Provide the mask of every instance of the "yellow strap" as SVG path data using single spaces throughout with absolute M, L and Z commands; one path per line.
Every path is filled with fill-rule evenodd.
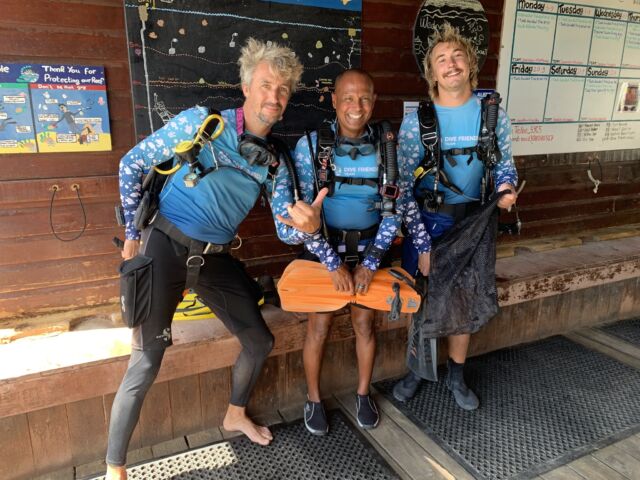
M 175 166 L 168 170 L 162 170 L 157 167 L 154 167 L 154 170 L 158 173 L 164 175 L 168 175 L 172 174 L 176 171 L 181 167 L 181 164 L 179 163 L 175 165 Z
M 212 141 L 219 137 L 222 133 L 224 131 L 225 125 L 223 118 L 218 114 L 212 114 L 207 117 L 202 124 L 199 129 L 196 138 L 205 141 Z M 202 138 L 202 134 L 210 121 L 215 119 L 219 121 L 218 125 L 213 133 L 210 138 Z
M 201 125 L 193 141 L 182 141 L 176 146 L 175 151 L 180 153 L 185 152 L 191 149 L 195 143 L 199 143 L 203 146 L 206 141 L 212 141 L 219 137 L 222 133 L 224 131 L 225 125 L 223 118 L 218 114 L 212 114 L 205 119 Z M 202 136 L 206 127 L 212 120 L 218 120 L 218 125 L 210 138 L 205 138 Z M 157 173 L 164 175 L 169 175 L 175 173 L 181 166 L 180 162 L 168 170 L 162 170 L 157 167 L 153 167 Z

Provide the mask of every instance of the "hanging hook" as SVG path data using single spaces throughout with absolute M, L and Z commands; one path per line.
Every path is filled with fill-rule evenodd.
M 588 157 L 588 162 L 589 162 L 587 171 L 587 175 L 590 181 L 594 184 L 593 193 L 597 194 L 599 186 L 603 180 L 594 178 L 591 169 L 591 164 L 592 160 L 596 161 L 599 167 L 600 173 L 600 177 L 603 178 L 603 173 L 602 166 L 599 158 L 597 154 L 592 157 Z
M 49 210 L 49 220 L 51 231 L 56 239 L 65 242 L 73 241 L 79 238 L 84 232 L 87 226 L 87 220 L 85 208 L 83 204 L 82 200 L 80 196 L 80 184 L 72 184 L 71 189 L 76 192 L 77 197 L 80 205 L 83 217 L 83 225 L 81 231 L 76 235 L 70 238 L 63 238 L 59 236 L 54 227 L 53 222 L 53 208 L 56 192 L 63 190 L 59 185 L 55 184 L 48 189 L 53 192 L 52 193 Z

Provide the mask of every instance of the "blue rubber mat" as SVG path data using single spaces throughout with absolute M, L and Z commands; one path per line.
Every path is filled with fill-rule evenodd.
M 174 479 L 189 480 L 308 480 L 394 480 L 399 478 L 382 458 L 340 411 L 330 411 L 328 415 L 330 430 L 328 435 L 320 437 L 309 434 L 302 421 L 271 427 L 275 440 L 266 448 L 252 443 L 244 436 L 138 465 L 128 469 L 128 480 Z
M 600 330 L 610 335 L 615 336 L 640 348 L 640 319 L 632 319 L 630 320 L 623 320 L 607 326 L 600 327 Z
M 444 371 L 440 371 L 440 383 L 422 382 L 415 397 L 405 404 L 395 401 L 391 393 L 395 380 L 375 384 L 401 411 L 456 459 L 476 478 L 490 480 L 531 478 L 640 430 L 640 372 L 600 353 L 590 350 L 563 337 L 553 337 L 546 340 L 518 347 L 501 350 L 467 360 L 466 375 L 467 383 L 479 396 L 481 404 L 478 410 L 470 412 L 459 409 L 443 381 Z

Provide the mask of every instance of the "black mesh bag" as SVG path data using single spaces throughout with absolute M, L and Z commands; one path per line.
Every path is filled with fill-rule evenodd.
M 438 337 L 476 332 L 498 313 L 497 289 L 495 279 L 496 245 L 498 217 L 499 213 L 497 203 L 502 194 L 492 196 L 489 202 L 459 222 L 435 241 L 432 250 L 427 297 L 426 318 L 422 326 L 423 334 L 432 337 Z
M 498 303 L 495 276 L 496 244 L 499 210 L 496 203 L 505 192 L 493 195 L 488 203 L 474 211 L 433 242 L 429 276 L 423 288 L 426 292 L 420 309 L 413 317 L 408 339 L 407 365 L 416 375 L 429 380 L 437 380 L 437 338 L 452 335 L 475 333 L 498 313 Z

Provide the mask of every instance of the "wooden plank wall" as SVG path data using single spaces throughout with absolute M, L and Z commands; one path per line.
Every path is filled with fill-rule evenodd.
M 56 63 L 86 65 L 104 65 L 106 74 L 113 150 L 108 152 L 2 155 L 0 179 L 0 318 L 107 302 L 114 298 L 114 273 L 118 264 L 117 253 L 110 239 L 121 231 L 115 225 L 113 207 L 118 200 L 117 183 L 118 160 L 134 142 L 130 85 L 122 2 L 117 0 L 62 1 L 4 0 L 2 7 L 2 22 L 0 32 L 3 38 L 2 61 L 20 63 Z M 83 225 L 81 209 L 75 193 L 70 189 L 73 183 L 80 185 L 80 195 L 86 210 L 87 226 L 83 235 L 74 242 L 61 242 L 52 236 L 49 224 L 49 207 L 52 196 L 51 186 L 57 183 L 62 189 L 56 194 L 52 217 L 55 228 L 61 237 L 68 238 L 78 235 Z
M 135 142 L 131 113 L 132 107 L 122 0 L 4 0 L 0 34 L 3 38 L 2 61 L 105 65 L 113 142 L 113 151 L 78 154 L 3 155 L 0 173 L 0 319 L 38 314 L 113 301 L 117 295 L 116 268 L 120 258 L 110 239 L 123 233 L 115 224 L 112 207 L 118 202 L 117 175 L 118 160 Z M 638 150 L 596 153 L 602 165 L 604 182 L 596 196 L 586 174 L 587 161 L 595 154 L 540 155 L 517 159 L 521 177 L 528 181 L 520 202 L 524 238 L 577 231 L 605 226 L 640 222 L 640 162 Z M 373 73 L 379 98 L 374 117 L 389 118 L 399 125 L 403 100 L 421 99 L 426 91 L 426 84 L 419 76 L 411 48 L 411 31 L 421 0 L 365 0 L 363 8 L 363 67 Z M 238 255 L 247 262 L 253 274 L 268 273 L 277 275 L 298 250 L 277 241 L 268 209 L 258 204 L 239 230 L 245 241 Z M 497 69 L 503 0 L 482 0 L 491 28 L 490 52 L 480 76 L 480 87 L 494 87 Z M 56 196 L 53 215 L 56 231 L 67 238 L 79 233 L 83 223 L 79 204 L 70 186 L 78 183 L 87 214 L 87 229 L 78 240 L 69 243 L 56 240 L 50 232 L 49 221 L 50 187 L 55 183 L 63 188 Z M 599 169 L 593 164 L 594 176 L 600 177 Z M 502 241 L 519 240 L 516 236 Z

